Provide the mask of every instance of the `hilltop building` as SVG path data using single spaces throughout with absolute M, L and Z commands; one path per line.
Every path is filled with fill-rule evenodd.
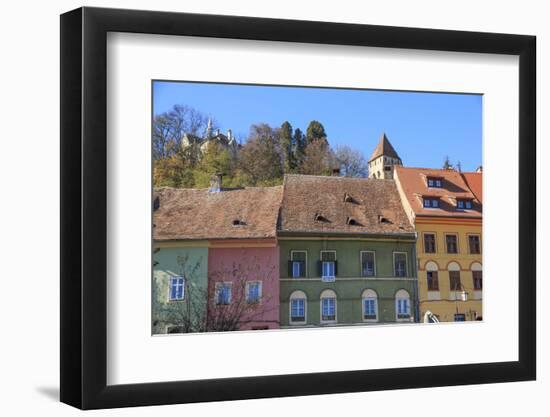
M 216 144 L 222 148 L 228 150 L 232 156 L 235 156 L 238 150 L 238 144 L 230 128 L 225 135 L 218 129 L 214 130 L 212 126 L 212 120 L 209 119 L 207 128 L 203 137 L 199 137 L 191 134 L 184 134 L 181 143 L 182 148 L 185 149 L 196 143 L 199 147 L 200 151 L 204 154 L 211 145 Z

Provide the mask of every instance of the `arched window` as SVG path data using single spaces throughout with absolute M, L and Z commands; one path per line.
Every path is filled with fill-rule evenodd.
M 327 289 L 322 292 L 320 297 L 321 311 L 321 323 L 333 323 L 337 321 L 337 300 L 336 293 L 332 290 Z
M 290 296 L 290 324 L 305 324 L 307 316 L 307 298 L 306 294 L 302 291 L 297 290 L 293 292 Z
M 377 294 L 374 290 L 370 289 L 365 289 L 362 294 L 362 309 L 363 321 L 375 322 L 378 321 L 378 311 Z
M 472 275 L 473 283 L 473 287 L 475 291 L 482 291 L 482 266 L 479 262 L 474 262 L 471 266 Z
M 410 297 L 409 293 L 405 289 L 400 289 L 395 296 L 395 301 L 396 315 L 397 321 L 410 321 L 411 314 Z
M 426 265 L 427 277 L 427 283 L 428 291 L 439 291 L 438 269 L 438 265 L 434 262 L 433 261 L 429 261 Z
M 451 291 L 460 291 L 462 287 L 460 273 L 460 266 L 457 262 L 452 262 L 448 264 L 447 268 L 449 272 L 450 288 Z

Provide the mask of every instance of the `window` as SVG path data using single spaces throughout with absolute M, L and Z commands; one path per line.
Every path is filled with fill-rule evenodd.
M 452 291 L 456 291 L 460 290 L 461 286 L 460 271 L 451 270 L 449 273 L 450 284 L 450 288 Z
M 306 277 L 306 271 L 307 251 L 291 251 L 291 260 L 289 263 L 289 276 L 293 278 L 302 278 Z
M 377 316 L 377 296 L 376 292 L 370 289 L 366 289 L 362 295 L 362 303 L 363 321 L 377 321 L 378 317 Z
M 436 251 L 435 234 L 431 233 L 424 233 L 424 249 L 425 253 L 435 253 Z
M 450 234 L 446 236 L 446 245 L 447 253 L 458 253 L 457 236 L 458 235 Z
M 457 209 L 462 209 L 460 210 L 467 209 L 472 209 L 472 202 L 471 200 L 463 199 L 458 199 L 457 202 Z
M 482 290 L 482 271 L 472 271 L 473 280 L 474 290 Z
M 170 286 L 169 301 L 178 301 L 184 299 L 184 277 L 180 276 L 174 276 L 170 278 Z
M 441 188 L 442 186 L 442 182 L 441 178 L 438 178 L 428 177 L 427 181 L 428 183 L 428 187 L 433 188 Z
M 363 251 L 360 253 L 361 259 L 361 268 L 363 277 L 371 277 L 375 276 L 375 253 L 370 251 Z
M 247 303 L 251 304 L 258 303 L 260 302 L 261 296 L 261 282 L 257 281 L 255 282 L 250 282 L 246 284 L 246 295 Z
M 469 238 L 469 246 L 470 254 L 480 254 L 481 250 L 480 241 L 480 237 L 477 235 L 470 235 Z
M 428 291 L 439 291 L 438 275 L 438 271 L 427 271 L 427 279 Z
M 182 326 L 168 326 L 166 329 L 166 333 L 169 334 L 185 333 L 184 332 L 184 327 Z
M 410 320 L 411 315 L 410 310 L 410 298 L 409 294 L 406 290 L 400 289 L 396 294 L 396 310 L 397 320 Z
M 219 305 L 229 305 L 231 302 L 231 296 L 232 290 L 231 283 L 217 283 L 216 286 L 216 304 Z
M 306 296 L 304 292 L 300 291 L 296 291 L 291 294 L 290 299 L 290 324 L 302 323 L 306 323 Z
M 439 208 L 439 198 L 423 198 L 423 204 L 424 208 Z
M 396 277 L 406 277 L 407 275 L 407 257 L 406 253 L 400 252 L 395 252 L 394 255 L 394 273 Z
M 336 322 L 336 293 L 331 290 L 326 290 L 321 293 L 321 322 Z
M 455 315 L 454 313 L 454 321 L 466 321 L 466 317 L 465 314 L 456 313 Z
M 336 251 L 321 251 L 321 276 L 323 281 L 334 281 L 336 274 Z

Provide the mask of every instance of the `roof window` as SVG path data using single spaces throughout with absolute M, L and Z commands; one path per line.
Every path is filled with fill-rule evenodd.
M 328 218 L 327 218 L 321 214 L 320 213 L 316 213 L 314 217 L 315 222 L 316 221 L 323 222 L 329 222 Z

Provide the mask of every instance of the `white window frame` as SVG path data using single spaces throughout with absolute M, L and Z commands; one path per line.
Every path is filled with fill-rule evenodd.
M 182 275 L 172 275 L 169 277 L 168 296 L 168 301 L 170 302 L 174 302 L 181 301 L 185 300 L 185 277 Z M 180 298 L 173 298 L 171 297 L 172 291 L 172 280 L 174 280 L 175 279 L 182 279 L 182 297 Z
M 360 259 L 359 257 L 360 265 L 360 269 L 361 277 L 365 278 L 376 277 L 377 273 L 376 258 L 376 252 L 371 250 L 366 250 L 364 251 L 360 251 Z M 363 275 L 363 266 L 362 257 L 363 253 L 372 253 L 373 255 L 374 271 L 374 275 L 370 276 Z
M 394 277 L 405 278 L 409 277 L 408 260 L 408 253 L 406 252 L 398 251 L 394 251 L 393 254 L 393 269 Z M 396 264 L 396 254 L 404 254 L 405 256 L 405 275 L 401 277 L 397 275 Z
M 308 303 L 307 296 L 304 292 L 299 290 L 295 290 L 290 294 L 289 299 L 289 324 L 292 325 L 302 325 L 307 323 L 307 313 Z M 299 299 L 300 299 L 304 301 L 304 320 L 302 321 L 293 321 L 292 318 L 292 301 Z M 298 294 L 295 296 L 293 295 Z
M 308 257 L 307 250 L 291 250 L 290 253 L 291 259 L 290 257 L 291 262 L 294 262 L 293 255 L 294 257 L 294 253 L 305 253 L 305 258 L 304 267 L 305 269 L 304 274 L 304 278 L 307 278 L 308 276 Z M 293 272 L 291 277 L 288 278 L 302 278 L 300 277 L 294 277 L 294 276 Z
M 365 322 L 378 322 L 379 320 L 378 303 L 378 297 L 377 292 L 369 288 L 364 290 L 361 296 L 361 309 L 362 321 Z M 373 300 L 375 308 L 374 307 L 376 319 L 366 319 L 365 316 L 365 301 L 368 300 Z M 370 292 L 374 293 L 374 296 L 365 296 L 366 292 Z
M 330 324 L 337 323 L 338 319 L 338 315 L 337 311 L 338 305 L 337 295 L 335 291 L 331 290 L 325 290 L 321 293 L 320 298 L 320 323 L 325 324 Z M 334 320 L 323 320 L 323 300 L 325 300 L 326 299 L 334 299 Z
M 246 300 L 247 304 L 260 304 L 262 300 L 262 290 L 263 288 L 262 281 L 258 280 L 253 280 L 255 281 L 247 281 L 245 285 L 246 296 Z M 258 289 L 258 297 L 257 301 L 251 302 L 249 298 L 249 290 L 251 285 L 255 284 L 253 285 L 257 284 L 259 288 Z
M 320 256 L 319 258 L 321 262 L 321 279 L 326 282 L 333 282 L 336 278 L 336 267 L 337 255 L 336 250 L 321 250 L 320 252 Z M 324 276 L 324 266 L 322 265 L 326 262 L 333 262 L 334 266 L 333 265 L 334 275 L 330 276 Z M 334 261 L 323 261 L 322 258 L 323 260 L 322 254 L 325 253 L 334 253 Z
M 232 290 L 233 282 L 230 282 L 224 281 L 222 282 L 216 282 L 215 287 L 215 296 L 214 303 L 217 307 L 218 306 L 230 305 L 232 301 Z M 220 287 L 223 287 L 221 286 L 225 286 L 229 287 L 229 299 L 227 304 L 223 303 L 218 303 Z
M 407 290 L 403 289 L 401 289 L 396 292 L 395 297 L 395 313 L 396 321 L 399 322 L 411 322 L 412 317 L 412 310 L 410 294 Z M 399 318 L 399 301 L 402 300 L 407 300 L 408 311 L 409 317 L 405 318 Z M 407 293 L 407 297 L 399 296 L 397 295 L 401 292 L 403 292 Z

